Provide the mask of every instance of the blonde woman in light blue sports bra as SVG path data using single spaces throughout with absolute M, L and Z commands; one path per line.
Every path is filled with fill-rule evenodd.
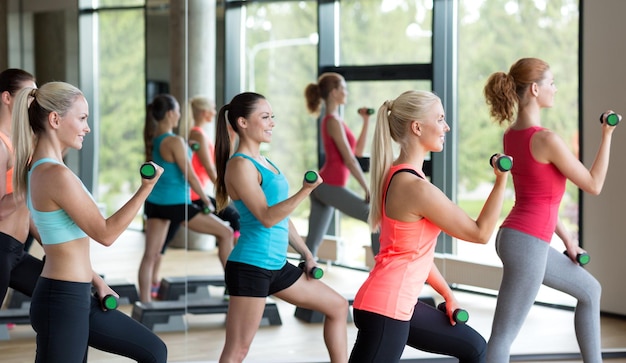
M 13 179 L 15 193 L 24 193 L 35 224 L 39 231 L 46 258 L 43 270 L 33 293 L 30 312 L 31 324 L 37 333 L 37 349 L 35 362 L 58 363 L 78 363 L 86 361 L 89 333 L 89 318 L 92 284 L 99 296 L 117 295 L 92 268 L 89 249 L 91 239 L 105 246 L 111 246 L 132 221 L 163 171 L 154 163 L 158 175 L 153 179 L 143 179 L 140 187 L 124 206 L 106 220 L 101 214 L 92 196 L 79 179 L 63 162 L 63 152 L 68 148 L 81 149 L 84 138 L 90 131 L 88 120 L 89 113 L 87 101 L 80 90 L 69 84 L 61 82 L 49 82 L 39 89 L 25 88 L 17 94 L 13 112 L 12 139 L 15 143 L 15 167 Z M 144 347 L 161 351 L 161 361 L 166 359 L 166 346 L 161 342 L 155 347 Z M 118 329 L 137 328 L 137 323 L 130 319 Z

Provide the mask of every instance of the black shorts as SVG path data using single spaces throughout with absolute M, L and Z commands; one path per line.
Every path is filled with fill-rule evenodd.
M 146 201 L 144 207 L 144 213 L 147 219 L 152 218 L 170 220 L 172 224 L 178 225 L 184 221 L 192 219 L 196 215 L 202 211 L 197 205 L 191 204 L 160 205 Z
M 224 221 L 229 222 L 231 228 L 235 231 L 240 231 L 240 216 L 237 210 L 234 206 L 229 204 L 226 208 L 221 211 L 214 214 Z M 200 209 L 204 209 L 204 203 L 199 199 L 191 201 L 193 204 L 197 205 Z M 208 196 L 214 206 L 217 206 L 216 201 L 214 197 Z
M 269 270 L 248 264 L 232 261 L 228 261 L 225 267 L 225 282 L 229 292 L 230 296 L 266 297 L 287 288 L 295 283 L 303 273 L 302 269 L 287 262 L 280 270 Z

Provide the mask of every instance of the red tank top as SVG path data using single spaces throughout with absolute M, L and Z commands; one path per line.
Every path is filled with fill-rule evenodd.
M 565 190 L 566 178 L 553 164 L 537 162 L 531 154 L 531 139 L 535 133 L 544 129 L 538 126 L 520 130 L 514 130 L 510 129 L 505 132 L 503 141 L 505 154 L 513 157 L 514 163 L 511 171 L 515 192 L 515 203 L 511 211 L 501 226 L 513 229 L 533 236 L 550 243 L 557 223 L 560 203 Z
M 202 188 L 206 187 L 210 180 L 210 178 L 199 157 L 196 151 L 192 156 L 192 166 L 201 184 Z M 201 133 L 207 143 L 209 158 L 215 163 L 214 149 L 214 145 L 209 141 L 205 132 L 202 128 L 197 126 L 193 126 L 190 130 L 194 130 Z M 199 200 L 201 197 L 190 188 L 191 200 Z
M 402 222 L 387 217 L 383 207 L 380 231 L 380 251 L 375 258 L 375 264 L 368 277 L 357 293 L 353 306 L 358 309 L 377 313 L 394 319 L 406 321 L 410 320 L 416 303 L 433 264 L 435 247 L 440 228 L 424 218 L 416 222 Z M 384 185 L 386 190 L 390 184 L 391 178 L 396 171 L 403 169 L 415 170 L 414 166 L 407 164 L 400 164 L 390 168 Z M 385 195 L 381 204 L 385 206 Z
M 330 118 L 335 117 L 332 115 L 327 115 L 322 119 L 321 128 L 322 140 L 325 153 L 325 161 L 319 173 L 325 183 L 329 185 L 340 186 L 344 186 L 347 184 L 350 173 L 349 169 L 347 168 L 337 147 L 333 140 L 327 132 L 327 123 Z M 356 145 L 356 140 L 353 134 L 344 121 L 338 120 L 344 129 L 352 153 L 354 153 Z

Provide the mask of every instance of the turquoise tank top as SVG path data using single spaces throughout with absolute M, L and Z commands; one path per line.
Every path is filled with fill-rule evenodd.
M 288 245 L 288 234 L 289 230 L 288 217 L 282 220 L 272 227 L 267 228 L 256 218 L 241 200 L 235 200 L 234 204 L 240 215 L 241 235 L 228 260 L 252 265 L 269 270 L 279 270 L 285 265 Z M 288 198 L 288 183 L 285 177 L 274 164 L 267 160 L 279 173 L 274 173 L 250 157 L 240 153 L 236 153 L 230 158 L 239 157 L 244 157 L 252 162 L 261 175 L 261 187 L 267 200 L 268 206 L 272 206 Z
M 162 174 L 148 197 L 147 201 L 155 204 L 162 205 L 191 204 L 191 199 L 189 191 L 190 187 L 183 173 L 175 162 L 167 162 L 161 157 L 160 150 L 161 143 L 167 137 L 176 135 L 172 133 L 165 133 L 154 138 L 154 144 L 152 154 L 153 161 L 164 169 Z M 191 157 L 191 149 L 188 148 L 188 157 Z
M 86 233 L 80 229 L 67 213 L 62 209 L 45 212 L 38 211 L 33 207 L 30 192 L 30 181 L 33 170 L 39 165 L 48 162 L 58 164 L 63 164 L 56 160 L 49 158 L 43 158 L 35 162 L 32 166 L 28 174 L 27 201 L 27 206 L 31 213 L 34 222 L 39 232 L 42 244 L 47 244 L 47 245 L 64 243 L 81 238 L 87 237 Z M 84 190 L 94 199 L 81 181 Z

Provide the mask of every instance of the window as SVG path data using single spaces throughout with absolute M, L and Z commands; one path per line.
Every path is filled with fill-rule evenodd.
M 459 204 L 474 217 L 478 215 L 491 188 L 493 173 L 487 162 L 489 156 L 502 150 L 502 137 L 504 129 L 491 121 L 482 91 L 488 77 L 495 71 L 508 72 L 509 68 L 517 59 L 525 57 L 539 57 L 550 64 L 558 90 L 554 106 L 542 112 L 542 125 L 553 130 L 576 150 L 578 145 L 578 97 L 579 81 L 578 74 L 579 0 L 511 2 L 513 1 L 499 1 L 460 0 L 459 5 L 458 28 L 458 176 L 457 183 Z M 493 244 L 496 233 L 487 247 L 463 242 L 456 243 L 456 254 L 461 258 L 483 264 L 501 265 Z M 578 230 L 578 189 L 569 182 L 561 206 L 560 216 L 570 231 L 577 236 Z M 514 201 L 511 180 L 510 189 L 502 213 L 502 219 L 508 213 Z M 557 236 L 553 239 L 556 249 L 564 249 L 560 240 Z

